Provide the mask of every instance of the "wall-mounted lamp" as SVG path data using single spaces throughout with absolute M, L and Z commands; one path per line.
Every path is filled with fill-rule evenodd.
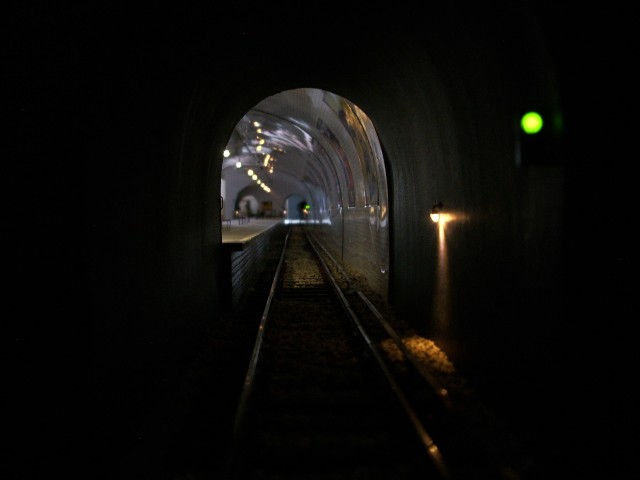
M 433 205 L 433 206 L 430 213 L 430 217 L 433 222 L 436 223 L 438 222 L 440 218 L 440 214 L 442 210 L 443 206 L 442 202 L 438 202 L 437 204 Z

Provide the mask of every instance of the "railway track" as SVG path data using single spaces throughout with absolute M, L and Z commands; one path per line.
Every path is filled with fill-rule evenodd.
M 360 291 L 343 269 L 303 226 L 292 226 L 289 230 L 260 323 L 234 422 L 232 445 L 227 456 L 226 477 L 230 479 L 466 479 L 523 479 L 513 460 L 498 456 L 492 443 L 476 429 L 470 429 L 444 383 L 416 356 L 367 296 Z

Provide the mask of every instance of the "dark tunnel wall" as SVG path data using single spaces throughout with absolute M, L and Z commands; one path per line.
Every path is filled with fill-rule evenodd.
M 560 278 L 557 261 L 561 215 L 537 216 L 540 196 L 561 209 L 561 173 L 554 168 L 518 170 L 514 162 L 513 107 L 531 94 L 554 89 L 545 82 L 523 88 L 520 74 L 509 76 L 515 61 L 501 50 L 502 34 L 526 44 L 530 31 L 494 33 L 495 22 L 462 24 L 457 16 L 417 33 L 377 38 L 366 36 L 303 57 L 297 44 L 280 45 L 279 55 L 288 61 L 264 76 L 270 57 L 249 61 L 255 36 L 234 36 L 232 45 L 212 39 L 185 53 L 194 45 L 148 44 L 144 34 L 116 50 L 110 46 L 103 54 L 109 56 L 99 92 L 92 141 L 97 146 L 88 184 L 93 314 L 97 388 L 111 408 L 130 402 L 146 406 L 144 383 L 155 384 L 179 374 L 180 367 L 199 347 L 200 333 L 214 326 L 220 312 L 220 228 L 218 204 L 221 154 L 230 133 L 240 116 L 263 98 L 288 88 L 311 87 L 329 90 L 352 100 L 371 117 L 386 151 L 393 191 L 391 297 L 397 307 L 423 334 L 434 337 L 463 371 L 477 376 L 478 385 L 496 387 L 516 369 L 523 381 L 535 384 L 546 371 L 532 351 L 546 329 L 531 324 L 543 315 L 547 324 L 559 321 L 559 284 L 546 280 Z M 446 271 L 435 277 L 443 259 L 438 257 L 438 231 L 428 218 L 430 207 L 439 200 L 457 219 L 446 227 Z M 526 78 L 531 67 L 525 64 L 520 66 Z M 131 390 L 143 397 L 131 402 Z M 534 68 L 547 69 L 536 58 Z
M 48 424 L 61 415 L 41 400 L 73 392 L 77 395 L 65 408 L 82 410 L 78 383 L 90 379 L 91 428 L 105 452 L 117 451 L 139 417 L 160 406 L 183 377 L 185 364 L 194 361 L 218 319 L 220 231 L 218 201 L 220 154 L 233 128 L 244 112 L 267 96 L 295 87 L 321 88 L 343 96 L 361 107 L 374 123 L 387 156 L 392 202 L 392 291 L 394 300 L 428 335 L 435 335 L 479 385 L 500 387 L 495 398 L 514 423 L 534 428 L 547 452 L 578 470 L 626 479 L 637 451 L 637 394 L 629 386 L 638 366 L 631 327 L 634 235 L 629 230 L 635 188 L 629 160 L 634 132 L 621 113 L 634 79 L 625 68 L 630 43 L 622 28 L 611 38 L 592 32 L 601 19 L 594 12 L 583 21 L 548 7 L 546 27 L 554 27 L 551 52 L 559 68 L 571 155 L 561 172 L 554 166 L 516 167 L 513 159 L 512 114 L 531 95 L 554 103 L 555 91 L 535 42 L 527 44 L 528 23 L 512 11 L 460 11 L 453 7 L 412 20 L 398 13 L 398 25 L 380 22 L 375 29 L 331 38 L 337 19 L 320 18 L 302 33 L 292 32 L 271 45 L 279 61 L 254 54 L 260 23 L 252 15 L 239 30 L 223 32 L 212 27 L 224 14 L 178 16 L 105 6 L 66 12 L 23 12 L 24 27 L 10 48 L 18 67 L 8 75 L 16 83 L 9 109 L 14 117 L 4 193 L 11 210 L 7 226 L 12 284 L 7 296 L 16 334 L 9 335 L 18 397 L 38 383 L 39 396 L 26 400 L 28 424 L 13 443 L 34 448 L 32 434 L 44 408 Z M 55 331 L 70 337 L 69 315 L 91 329 L 91 341 L 76 342 L 84 352 L 68 356 L 65 367 L 36 383 L 34 374 L 62 348 L 48 337 L 43 349 L 25 347 L 34 337 Z M 450 303 L 436 303 L 437 235 L 426 216 L 433 201 L 440 201 L 460 219 L 446 227 Z M 67 424 L 50 436 L 59 441 L 76 434 Z M 435 307 L 447 310 L 447 324 L 433 322 Z M 531 401 L 542 401 L 522 415 L 514 411 Z M 591 416 L 585 424 L 579 406 L 584 404 Z M 541 64 L 541 77 L 527 74 Z M 601 432 L 606 442 L 591 442 Z M 594 386 L 592 374 L 605 383 Z M 77 166 L 67 159 L 80 156 Z
M 541 315 L 536 302 L 545 295 L 545 322 L 558 321 L 557 285 L 542 282 L 558 276 L 557 253 L 560 216 L 543 217 L 529 213 L 539 207 L 521 192 L 534 192 L 561 207 L 559 172 L 518 172 L 514 162 L 513 107 L 530 91 L 508 75 L 514 61 L 506 62 L 492 24 L 477 25 L 476 20 L 449 31 L 461 18 L 457 17 L 432 25 L 427 34 L 417 33 L 377 38 L 366 36 L 303 56 L 296 44 L 280 45 L 279 55 L 287 61 L 265 76 L 269 57 L 246 62 L 253 49 L 253 35 L 234 37 L 232 45 L 211 39 L 189 52 L 193 45 L 149 44 L 144 34 L 117 50 L 110 45 L 99 93 L 91 139 L 96 148 L 88 185 L 88 212 L 91 216 L 90 251 L 97 389 L 106 406 L 105 421 L 117 423 L 119 408 L 136 410 L 154 402 L 154 388 L 144 388 L 180 377 L 180 367 L 199 349 L 200 333 L 214 327 L 220 311 L 218 190 L 223 147 L 239 117 L 263 98 L 288 88 L 309 87 L 326 89 L 352 100 L 371 117 L 386 151 L 392 185 L 392 297 L 395 304 L 425 335 L 434 336 L 463 371 L 477 375 L 477 384 L 496 386 L 516 368 L 524 381 L 538 383 L 541 365 L 537 356 L 535 372 L 528 363 L 537 337 L 529 324 Z M 428 219 L 429 208 L 439 200 L 459 219 L 447 225 L 447 285 L 440 286 L 437 230 Z M 544 89 L 554 88 L 544 83 L 532 87 Z

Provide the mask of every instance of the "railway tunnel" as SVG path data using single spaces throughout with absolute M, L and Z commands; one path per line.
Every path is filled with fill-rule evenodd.
M 573 418 L 558 431 L 556 406 L 545 395 L 563 382 L 556 361 L 571 325 L 565 310 L 566 174 L 569 163 L 557 155 L 558 142 L 544 153 L 528 151 L 518 122 L 525 111 L 564 112 L 553 56 L 535 12 L 526 2 L 516 2 L 498 11 L 442 11 L 400 30 L 353 33 L 327 40 L 326 24 L 319 22 L 293 40 L 266 43 L 255 19 L 239 31 L 222 33 L 200 27 L 179 35 L 167 28 L 149 31 L 125 24 L 119 40 L 100 44 L 94 54 L 96 80 L 88 138 L 96 146 L 86 179 L 89 308 L 93 326 L 93 381 L 101 448 L 93 467 L 99 478 L 122 478 L 128 451 L 153 440 L 141 434 L 148 422 L 166 422 L 160 429 L 168 436 L 179 428 L 190 400 L 175 400 L 175 392 L 187 388 L 188 369 L 207 356 L 221 315 L 234 307 L 223 239 L 226 220 L 236 224 L 267 218 L 296 221 L 290 205 L 309 204 L 302 221 L 320 224 L 324 238 L 344 262 L 356 270 L 425 336 L 432 338 L 535 448 L 550 454 L 553 462 L 573 462 L 562 439 L 574 427 Z M 521 407 L 534 401 L 538 407 L 523 414 Z M 436 223 L 429 217 L 436 209 L 442 218 Z

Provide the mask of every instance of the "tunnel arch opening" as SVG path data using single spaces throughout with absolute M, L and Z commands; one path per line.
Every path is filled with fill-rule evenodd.
M 245 112 L 233 128 L 226 145 L 220 174 L 221 196 L 229 199 L 224 203 L 223 218 L 231 218 L 237 214 L 240 193 L 255 192 L 258 212 L 263 203 L 270 205 L 284 205 L 283 209 L 275 208 L 275 214 L 289 219 L 296 215 L 297 206 L 292 207 L 288 199 L 297 198 L 308 206 L 303 213 L 305 222 L 318 225 L 316 233 L 337 258 L 362 275 L 372 289 L 387 300 L 389 293 L 389 247 L 390 225 L 387 166 L 374 124 L 363 110 L 345 98 L 325 90 L 314 88 L 294 88 L 266 97 Z
M 243 194 L 238 196 L 235 201 L 235 212 L 240 216 L 244 217 L 249 218 L 260 215 L 260 204 L 254 195 L 247 194 Z

